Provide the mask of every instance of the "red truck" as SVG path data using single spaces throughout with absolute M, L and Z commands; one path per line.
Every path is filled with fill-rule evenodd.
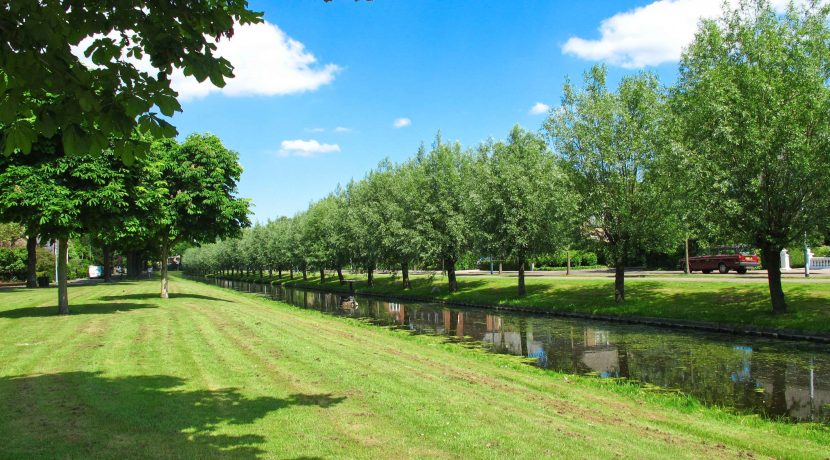
M 706 255 L 700 255 L 689 258 L 690 271 L 701 271 L 704 273 L 710 273 L 715 270 L 722 274 L 727 274 L 731 269 L 740 274 L 745 274 L 748 269 L 756 267 L 760 265 L 760 260 L 758 256 L 744 248 L 733 246 L 723 246 L 710 249 Z M 680 265 L 681 269 L 685 264 L 685 259 L 680 259 Z

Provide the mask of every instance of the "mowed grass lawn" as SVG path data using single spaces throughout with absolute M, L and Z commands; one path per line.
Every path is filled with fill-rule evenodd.
M 785 458 L 827 458 L 830 432 L 826 426 L 785 424 L 703 407 L 683 397 L 647 393 L 633 386 L 552 373 L 529 366 L 519 358 L 490 354 L 431 337 L 372 326 L 355 320 L 335 318 L 192 281 L 174 278 L 169 301 L 158 300 L 156 280 L 70 288 L 71 316 L 55 317 L 55 290 L 1 290 L 0 299 L 0 458 L 409 458 L 545 458 L 549 457 L 706 458 L 737 458 L 749 455 Z
M 626 302 L 618 305 L 614 299 L 613 278 L 587 279 L 570 279 L 563 277 L 530 277 L 526 278 L 527 296 L 517 296 L 517 278 L 498 276 L 464 276 L 458 278 L 459 292 L 449 294 L 446 277 L 412 276 L 412 289 L 404 291 L 399 277 L 395 278 L 388 275 L 378 275 L 374 287 L 370 288 L 363 282 L 355 287 L 358 292 L 392 295 L 409 295 L 431 297 L 439 299 L 493 305 L 518 306 L 593 314 L 635 316 L 710 322 L 732 325 L 745 325 L 830 334 L 830 282 L 784 282 L 784 288 L 789 307 L 789 313 L 778 315 L 772 313 L 768 288 L 766 282 L 691 281 L 662 278 L 630 278 L 626 280 Z M 298 277 L 290 281 L 284 274 L 283 283 L 319 287 L 319 276 L 311 276 L 305 283 Z M 342 289 L 335 275 L 328 275 L 324 287 L 330 289 Z M 354 275 L 349 277 L 365 281 L 365 276 Z

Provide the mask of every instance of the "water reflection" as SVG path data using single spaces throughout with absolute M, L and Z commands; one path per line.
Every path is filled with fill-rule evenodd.
M 700 332 L 686 332 L 641 326 L 501 312 L 495 314 L 486 310 L 448 308 L 444 305 L 412 302 L 402 303 L 373 298 L 344 296 L 311 291 L 216 280 L 218 285 L 249 292 L 256 292 L 299 307 L 318 310 L 335 315 L 367 318 L 378 324 L 407 328 L 415 333 L 443 335 L 458 341 L 480 341 L 491 351 L 533 358 L 538 366 L 568 373 L 591 374 L 606 378 L 625 378 L 693 395 L 705 403 L 731 407 L 772 417 L 786 417 L 794 420 L 830 422 L 830 351 L 823 345 L 752 338 Z

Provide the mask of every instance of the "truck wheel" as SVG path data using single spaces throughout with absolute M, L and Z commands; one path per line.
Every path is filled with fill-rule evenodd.
M 738 274 L 746 274 L 747 272 L 747 268 L 745 267 L 740 267 L 736 269 L 736 270 Z
M 718 265 L 718 269 L 719 273 L 724 274 L 728 273 L 729 271 L 728 267 L 723 263 L 721 263 Z

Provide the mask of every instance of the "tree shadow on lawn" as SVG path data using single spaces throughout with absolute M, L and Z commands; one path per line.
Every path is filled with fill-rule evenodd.
M 109 377 L 90 372 L 65 372 L 55 374 L 5 377 L 0 378 L 0 439 L 4 439 L 3 455 L 47 458 L 70 457 L 111 458 L 158 457 L 207 458 L 254 458 L 265 453 L 260 446 L 266 442 L 265 436 L 258 434 L 217 434 L 223 427 L 239 433 L 240 429 L 232 426 L 250 425 L 274 411 L 300 406 L 332 407 L 346 399 L 328 394 L 293 394 L 284 398 L 268 397 L 248 398 L 234 388 L 211 390 L 191 390 L 180 388 L 188 382 L 182 378 L 164 375 Z
M 137 300 L 160 299 L 160 293 L 141 293 L 139 294 L 132 294 L 103 296 L 97 298 L 106 301 Z M 184 293 L 170 293 L 168 298 L 173 299 L 182 298 L 197 299 L 213 301 L 228 302 L 228 300 L 205 295 Z
M 85 304 L 72 304 L 70 301 L 70 315 L 91 315 L 121 313 L 140 309 L 157 308 L 157 305 L 137 303 L 115 303 L 107 304 L 103 303 Z M 52 306 L 45 306 L 29 307 L 0 311 L 0 318 L 22 318 L 41 317 L 58 316 L 58 306 L 50 305 Z

